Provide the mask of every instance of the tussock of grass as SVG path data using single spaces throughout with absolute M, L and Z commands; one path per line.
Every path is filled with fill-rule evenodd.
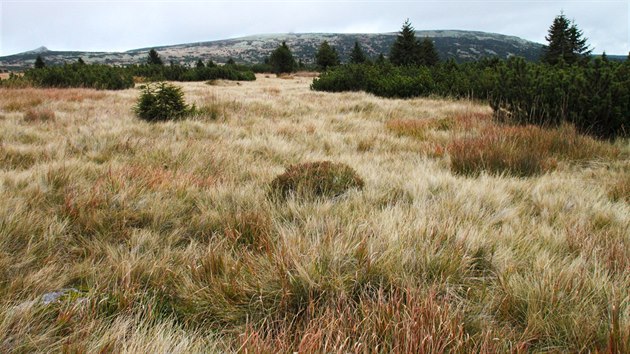
M 43 102 L 41 98 L 25 98 L 27 99 L 13 100 L 8 102 L 3 105 L 2 109 L 8 112 L 23 111 L 31 109 L 39 105 Z
M 31 168 L 32 166 L 41 161 L 45 161 L 48 157 L 48 153 L 39 149 L 31 149 L 24 147 L 8 147 L 0 144 L 0 170 L 23 170 Z
M 403 120 L 399 119 L 388 121 L 386 125 L 388 129 L 401 136 L 409 136 L 414 137 L 420 139 L 425 139 L 428 131 L 433 123 L 429 120 L 415 120 L 407 119 Z
M 616 201 L 621 200 L 630 203 L 630 178 L 626 175 L 622 175 L 612 186 L 609 191 L 609 194 L 612 199 Z
M 388 129 L 399 136 L 408 136 L 423 140 L 430 138 L 431 132 L 441 132 L 448 131 L 469 133 L 473 130 L 477 130 L 487 126 L 492 116 L 484 112 L 457 112 L 446 116 L 436 118 L 414 119 L 394 119 L 387 121 L 386 126 Z
M 23 118 L 25 122 L 49 122 L 55 120 L 55 112 L 49 109 L 40 110 L 28 109 L 24 114 Z
M 308 306 L 298 319 L 266 324 L 259 326 L 249 325 L 239 344 L 243 350 L 254 352 L 365 352 L 377 348 L 381 351 L 392 353 L 451 352 L 489 351 L 501 349 L 488 336 L 478 343 L 464 334 L 462 313 L 449 304 L 448 299 L 440 298 L 434 290 L 426 294 L 421 294 L 412 289 L 390 290 L 380 289 L 372 296 L 361 295 L 355 300 L 348 298 L 339 298 L 328 307 Z
M 580 135 L 571 126 L 566 126 L 556 129 L 544 129 L 534 126 L 498 126 L 483 130 L 479 136 L 461 138 L 454 141 L 447 147 L 451 157 L 452 169 L 455 173 L 466 175 L 477 175 L 483 171 L 493 174 L 504 174 L 523 177 L 537 175 L 555 169 L 558 160 L 575 162 L 598 159 L 610 159 L 618 155 L 618 151 L 606 143 L 597 141 L 592 138 Z
M 289 166 L 284 173 L 276 177 L 271 183 L 271 195 L 281 198 L 286 198 L 291 196 L 311 198 L 316 197 L 337 197 L 352 188 L 362 189 L 364 185 L 364 181 L 360 178 L 352 168 L 344 164 L 327 161 L 313 162 Z

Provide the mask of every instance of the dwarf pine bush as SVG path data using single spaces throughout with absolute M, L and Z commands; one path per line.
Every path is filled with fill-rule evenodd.
M 114 67 L 106 65 L 93 64 L 89 65 L 85 64 L 74 63 L 60 66 L 49 66 L 37 69 L 27 70 L 24 74 L 24 79 L 28 81 L 31 85 L 38 87 L 71 88 L 71 87 L 92 88 L 102 90 L 121 90 L 133 87 L 134 83 L 133 78 L 130 72 L 124 68 Z
M 148 121 L 159 121 L 180 119 L 193 112 L 194 108 L 187 105 L 184 99 L 184 95 L 180 87 L 163 82 L 158 83 L 146 86 L 138 100 L 137 104 L 134 108 L 134 111 L 139 118 Z

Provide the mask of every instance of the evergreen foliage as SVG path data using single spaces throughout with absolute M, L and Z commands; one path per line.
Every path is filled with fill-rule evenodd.
M 379 55 L 376 60 L 375 63 L 377 65 L 384 65 L 386 61 L 385 57 L 384 57 L 383 53 L 379 53 Z
M 148 54 L 147 60 L 147 64 L 152 65 L 156 65 L 163 66 L 163 62 L 159 55 L 155 49 L 151 49 Z
M 285 73 L 290 73 L 296 70 L 296 62 L 286 42 L 282 42 L 280 46 L 273 51 L 269 58 L 269 63 L 272 68 L 274 73 L 278 74 Z
M 499 113 L 498 118 L 521 124 L 533 124 L 545 126 L 552 126 L 567 122 L 573 123 L 580 132 L 603 138 L 612 138 L 630 135 L 630 62 L 621 63 L 607 62 L 599 58 L 588 64 L 581 66 L 550 66 L 528 63 L 519 57 L 509 60 L 498 68 L 498 78 L 495 88 L 495 93 L 490 102 L 493 109 Z
M 200 69 L 201 68 L 205 68 L 205 65 L 201 59 L 199 59 L 196 64 L 196 66 L 195 64 L 196 68 Z
M 397 67 L 388 62 L 378 65 L 355 64 L 344 66 L 322 74 L 313 81 L 311 88 L 317 90 L 334 92 L 349 91 L 365 91 L 383 97 L 407 98 L 434 94 L 454 98 L 467 97 L 487 98 L 496 80 L 496 74 L 490 67 L 494 64 L 488 60 L 477 63 L 457 64 L 453 61 L 430 67 L 421 66 L 411 67 Z
M 273 67 L 268 63 L 261 63 L 257 64 L 253 64 L 251 68 L 254 73 L 270 73 L 274 72 Z
M 548 45 L 544 47 L 541 61 L 553 65 L 564 63 L 570 65 L 582 62 L 588 60 L 591 52 L 587 43 L 587 39 L 583 37 L 582 31 L 578 29 L 576 25 L 563 14 L 559 14 L 554 20 L 548 31 L 548 35 L 544 38 L 548 41 Z
M 420 52 L 421 64 L 424 65 L 431 66 L 435 65 L 439 63 L 439 56 L 432 40 L 427 37 L 421 42 L 420 47 Z
M 137 104 L 134 108 L 135 114 L 141 119 L 152 122 L 179 119 L 184 117 L 194 111 L 194 107 L 189 107 L 184 100 L 184 95 L 180 87 L 163 82 L 159 83 L 151 84 L 146 86 L 139 98 Z
M 60 88 L 79 87 L 100 89 L 115 90 L 130 88 L 134 85 L 132 74 L 125 69 L 102 65 L 95 64 L 91 65 L 75 63 L 58 66 L 45 67 L 26 71 L 23 77 L 33 85 L 39 87 L 55 87 Z
M 35 69 L 41 69 L 46 67 L 46 65 L 44 61 L 41 56 L 42 55 L 38 55 L 35 61 L 34 66 Z
M 421 47 L 420 43 L 415 36 L 415 31 L 408 18 L 403 25 L 393 45 L 392 44 L 389 60 L 390 58 L 391 63 L 397 66 L 416 66 L 422 64 L 421 51 Z
M 80 57 L 79 57 L 77 61 L 77 64 L 81 65 L 85 65 L 86 64 L 84 60 Z
M 144 77 L 151 81 L 160 81 L 164 80 L 175 81 L 200 81 L 215 80 L 219 79 L 237 81 L 255 81 L 255 76 L 251 69 L 234 65 L 217 66 L 211 61 L 204 67 L 199 67 L 195 66 L 194 68 L 173 63 L 169 66 L 147 65 L 133 66 L 126 69 L 134 76 Z
M 457 98 L 463 97 L 488 101 L 495 112 L 497 119 L 518 124 L 532 124 L 540 126 L 556 126 L 566 122 L 573 124 L 581 132 L 601 138 L 612 138 L 630 135 L 630 62 L 605 61 L 600 58 L 580 66 L 553 66 L 527 62 L 521 58 L 513 58 L 507 61 L 492 59 L 471 63 L 460 64 L 450 61 L 430 67 L 397 67 L 390 64 L 376 65 L 347 65 L 324 73 L 314 80 L 311 89 L 334 92 L 345 91 L 365 91 L 379 96 L 403 98 L 434 95 Z
M 352 64 L 360 64 L 365 63 L 367 59 L 365 54 L 363 50 L 359 44 L 358 41 L 355 41 L 353 49 L 350 55 L 350 60 L 348 61 Z
M 316 54 L 316 63 L 320 69 L 325 71 L 329 68 L 336 66 L 340 64 L 339 56 L 337 52 L 334 48 L 329 45 L 327 41 L 323 41 Z

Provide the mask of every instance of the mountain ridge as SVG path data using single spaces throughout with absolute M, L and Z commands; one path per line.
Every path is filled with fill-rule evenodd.
M 342 60 L 347 60 L 356 39 L 369 57 L 376 57 L 381 53 L 387 56 L 389 49 L 396 38 L 397 32 L 378 33 L 315 33 L 273 33 L 252 35 L 234 38 L 132 49 L 122 52 L 54 51 L 43 46 L 31 51 L 0 57 L 0 69 L 9 70 L 20 70 L 32 66 L 37 55 L 42 55 L 47 63 L 56 64 L 76 61 L 80 56 L 85 62 L 118 65 L 138 64 L 144 62 L 148 49 L 156 49 L 165 62 L 172 61 L 183 64 L 191 64 L 200 59 L 204 61 L 212 60 L 221 63 L 231 58 L 240 63 L 251 64 L 262 62 L 282 41 L 286 41 L 296 58 L 306 63 L 312 63 L 319 45 L 325 40 L 337 49 Z M 530 60 L 537 60 L 544 45 L 514 36 L 488 32 L 447 29 L 416 31 L 416 38 L 430 37 L 433 41 L 442 60 L 452 58 L 459 62 L 476 60 L 485 57 L 493 57 L 506 58 L 510 56 L 520 56 Z

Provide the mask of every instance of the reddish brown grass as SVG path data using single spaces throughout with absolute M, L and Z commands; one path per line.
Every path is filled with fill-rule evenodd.
M 626 175 L 621 175 L 618 179 L 612 186 L 609 191 L 609 195 L 613 200 L 618 201 L 624 201 L 630 204 L 630 178 Z
M 426 119 L 394 119 L 386 122 L 386 127 L 393 132 L 400 136 L 407 136 L 414 137 L 420 139 L 426 138 L 426 135 L 432 124 L 432 120 Z
M 493 174 L 505 174 L 517 176 L 531 176 L 547 172 L 556 168 L 558 160 L 574 161 L 583 161 L 601 158 L 615 158 L 619 155 L 619 151 L 610 145 L 579 134 L 570 125 L 554 129 L 545 129 L 534 126 L 493 126 L 483 130 L 480 136 L 468 137 L 457 139 L 450 143 L 448 147 L 454 172 L 465 175 L 477 175 L 483 171 Z
M 56 101 L 77 102 L 82 102 L 85 100 L 100 100 L 106 98 L 106 93 L 99 91 L 88 89 L 48 89 L 27 88 L 23 89 L 0 89 L 0 104 L 3 110 L 10 111 L 23 111 L 34 107 L 46 102 Z
M 298 352 L 311 353 L 367 353 L 376 352 L 399 353 L 434 353 L 492 351 L 500 350 L 487 335 L 481 334 L 473 338 L 465 332 L 462 313 L 450 305 L 448 299 L 438 296 L 434 290 L 424 295 L 413 289 L 395 290 L 385 290 L 381 289 L 373 296 L 362 295 L 356 300 L 343 296 L 336 300 L 328 306 L 319 306 L 315 303 L 311 302 L 299 317 L 260 325 L 248 325 L 240 344 L 241 351 L 257 353 L 263 352 L 276 353 Z
M 56 117 L 55 112 L 49 109 L 29 109 L 24 113 L 23 120 L 26 122 L 45 122 L 54 121 Z

